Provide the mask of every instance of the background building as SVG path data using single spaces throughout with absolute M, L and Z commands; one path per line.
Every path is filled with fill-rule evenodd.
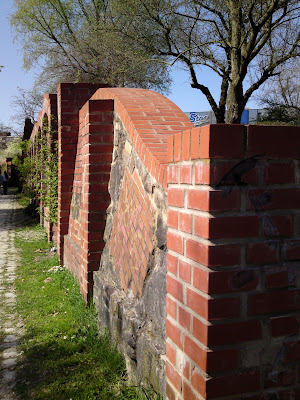
M 212 124 L 216 123 L 216 119 L 212 110 L 208 111 L 198 112 L 189 112 L 185 113 L 193 124 L 196 126 L 211 124 Z M 262 115 L 264 110 L 262 109 L 245 109 L 243 112 L 241 119 L 241 123 L 244 124 L 255 124 L 260 116 Z

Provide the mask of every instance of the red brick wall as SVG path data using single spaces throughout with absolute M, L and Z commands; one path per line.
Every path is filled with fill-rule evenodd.
M 63 263 L 63 247 L 64 237 L 68 232 L 69 219 L 75 164 L 79 127 L 79 111 L 82 107 L 91 97 L 94 92 L 100 87 L 106 86 L 99 84 L 90 84 L 80 83 L 76 84 L 66 83 L 59 84 L 57 95 L 58 115 L 58 134 L 59 150 L 58 157 L 59 161 L 58 192 L 58 225 L 57 229 L 58 239 L 58 249 L 60 257 L 60 262 Z
M 135 170 L 133 174 L 126 168 L 123 180 L 120 197 L 115 215 L 109 246 L 113 261 L 117 273 L 121 280 L 123 289 L 126 293 L 129 286 L 130 286 L 135 297 L 141 296 L 144 283 L 148 270 L 149 257 L 153 249 L 152 237 L 153 233 L 154 219 L 150 198 L 141 183 L 140 178 Z
M 101 254 L 104 246 L 103 233 L 105 228 L 106 212 L 110 199 L 108 192 L 108 186 L 110 167 L 112 159 L 113 139 L 113 100 L 90 100 L 82 107 L 79 113 L 79 131 L 73 184 L 72 189 L 72 198 L 68 228 L 68 233 L 65 237 L 64 248 L 64 263 L 78 278 L 80 282 L 80 287 L 85 299 L 89 299 L 93 286 L 93 271 L 99 269 Z
M 166 325 L 166 398 L 172 400 L 217 399 L 280 400 L 300 398 L 299 330 L 300 312 L 300 243 L 299 218 L 300 212 L 299 127 L 274 127 L 231 125 L 213 125 L 195 128 L 172 102 L 157 93 L 140 89 L 96 88 L 100 85 L 61 84 L 58 92 L 59 184 L 58 248 L 63 261 L 63 239 L 66 265 L 78 276 L 84 296 L 88 300 L 93 286 L 93 273 L 100 266 L 107 207 L 109 203 L 108 184 L 113 147 L 113 111 L 128 134 L 127 141 L 137 154 L 134 167 L 126 166 L 114 212 L 108 247 L 122 290 L 127 293 L 129 286 L 138 302 L 145 288 L 147 260 L 156 244 L 153 231 L 158 220 L 150 205 L 156 203 L 155 192 L 158 186 L 167 190 L 168 249 L 166 299 L 167 312 Z M 103 299 L 117 308 L 121 298 L 110 288 L 103 286 Z M 151 175 L 150 188 L 146 189 L 147 183 L 144 179 L 143 168 Z M 126 349 L 134 353 L 135 349 L 127 343 Z M 118 317 L 111 323 L 120 324 Z
M 101 260 L 100 269 L 94 275 L 95 283 L 94 298 L 101 326 L 106 326 L 119 349 L 124 354 L 128 371 L 133 382 L 150 386 L 159 392 L 164 392 L 165 362 L 165 311 L 166 247 L 166 190 L 167 138 L 175 132 L 193 126 L 182 111 L 166 98 L 154 92 L 141 89 L 127 89 L 107 88 L 98 90 L 92 98 L 97 99 L 113 98 L 114 102 L 114 149 L 110 185 L 111 203 L 107 212 L 107 225 L 104 237 L 106 243 Z
M 167 156 L 167 137 L 177 132 L 193 126 L 193 125 L 181 110 L 167 98 L 155 92 L 142 89 L 106 88 L 97 91 L 92 98 L 95 99 L 105 99 L 109 98 L 114 99 L 115 105 L 115 111 L 120 117 L 128 133 L 130 139 L 140 158 L 152 176 L 162 185 L 166 188 L 167 186 L 166 176 Z
M 251 400 L 276 399 L 300 399 L 299 378 L 299 364 L 300 268 L 299 212 L 300 198 L 298 153 L 300 146 L 300 136 L 299 127 L 280 127 L 212 125 L 185 131 L 169 138 L 168 147 L 168 227 L 167 243 L 168 249 L 167 270 L 167 355 L 166 366 L 168 399 L 247 399 Z

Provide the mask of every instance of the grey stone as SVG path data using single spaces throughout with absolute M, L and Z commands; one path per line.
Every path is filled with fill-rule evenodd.
M 156 246 L 161 249 L 164 246 L 166 246 L 167 228 L 167 221 L 160 213 L 157 218 L 157 228 L 155 232 L 155 234 L 157 242 Z
M 124 166 L 120 160 L 116 160 L 112 165 L 111 168 L 111 172 L 109 186 L 109 190 L 111 198 L 113 203 L 116 204 L 119 198 L 120 188 L 122 183 L 124 168 Z

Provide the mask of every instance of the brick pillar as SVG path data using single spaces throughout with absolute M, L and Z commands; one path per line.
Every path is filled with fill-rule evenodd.
M 300 398 L 299 381 L 300 340 L 299 336 L 300 300 L 300 233 L 299 229 L 300 199 L 298 154 L 300 146 L 299 127 L 263 127 L 234 125 L 211 125 L 186 131 L 169 138 L 168 147 L 168 227 L 166 353 L 167 398 L 171 400 L 226 399 L 234 400 L 245 399 L 251 400 Z
M 73 183 L 77 143 L 79 126 L 79 110 L 99 87 L 106 87 L 106 85 L 94 84 L 87 84 L 81 83 L 77 84 L 65 83 L 59 84 L 57 97 L 58 101 L 58 143 L 59 147 L 58 160 L 59 169 L 58 174 L 58 212 L 57 235 L 57 242 L 59 255 L 61 264 L 63 263 L 63 249 L 64 237 L 68 232 L 69 217 Z
M 86 300 L 90 298 L 93 286 L 93 272 L 99 269 L 100 262 L 102 251 L 104 247 L 103 235 L 105 227 L 106 217 L 106 210 L 110 202 L 110 197 L 108 191 L 108 182 L 109 182 L 113 148 L 113 100 L 92 100 L 87 102 L 80 111 L 80 132 L 79 132 L 81 147 L 82 192 L 81 195 L 81 224 L 80 228 L 81 234 L 81 256 L 82 262 L 80 274 L 80 284 L 82 292 Z

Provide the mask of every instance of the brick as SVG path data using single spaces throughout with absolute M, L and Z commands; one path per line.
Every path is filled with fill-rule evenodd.
M 178 321 L 180 325 L 189 331 L 191 330 L 191 317 L 190 313 L 181 307 L 178 307 Z
M 261 217 L 261 224 L 263 229 L 263 233 L 265 237 L 287 236 L 291 236 L 293 233 L 294 226 L 293 225 L 293 216 L 291 215 L 265 215 Z
M 200 263 L 206 266 L 221 266 L 239 264 L 240 252 L 239 245 L 233 244 L 229 244 L 210 246 L 200 242 L 197 242 L 191 239 L 186 239 L 186 256 L 191 259 Z
M 204 371 L 206 371 L 207 352 L 188 336 L 186 336 L 184 342 L 184 350 L 185 354 L 189 357 Z
M 187 239 L 186 242 L 186 257 L 187 257 L 204 265 L 208 265 L 208 246 L 202 243 L 198 242 L 195 241 L 191 239 Z
M 189 283 L 191 283 L 191 266 L 190 264 L 185 262 L 181 260 L 179 260 L 179 274 L 178 272 L 179 278 L 180 278 L 185 281 Z
M 173 162 L 174 160 L 174 136 L 172 135 L 173 136 L 169 136 L 167 140 L 167 161 L 169 162 Z
M 209 159 L 216 158 L 230 159 L 243 158 L 244 152 L 244 143 L 246 132 L 245 128 L 241 125 L 217 124 L 215 125 L 208 125 L 201 127 L 200 136 L 200 158 Z
M 231 211 L 240 210 L 240 190 L 234 188 L 229 192 L 225 190 L 218 190 L 210 191 L 209 208 L 207 211 L 213 212 L 214 211 Z
M 277 266 L 275 267 L 266 267 L 264 273 L 265 271 L 265 287 L 269 289 L 270 288 L 282 287 L 291 286 L 295 286 L 296 284 L 296 267 L 294 266 Z
M 182 154 L 181 152 L 181 148 L 182 144 L 181 143 L 182 139 L 182 135 L 183 134 L 179 133 L 174 136 L 174 161 L 176 162 L 181 161 Z
M 275 317 L 270 319 L 271 333 L 273 337 L 298 335 L 299 333 L 299 319 L 293 316 L 281 316 L 279 317 Z
M 210 184 L 211 180 L 211 164 L 208 162 L 199 162 L 195 164 L 195 184 L 200 184 L 198 185 L 206 184 Z
M 228 396 L 236 394 L 243 394 L 249 392 L 255 392 L 260 390 L 260 375 L 258 371 L 251 371 L 249 372 L 243 372 L 225 376 L 215 377 L 207 381 L 206 388 L 207 398 L 211 398 L 224 396 Z
M 286 351 L 284 359 L 285 362 L 290 361 L 299 361 L 300 357 L 300 341 L 296 340 L 297 341 L 285 342 L 285 349 Z
M 300 241 L 298 240 L 286 240 L 283 247 L 284 252 L 284 256 L 283 254 L 285 260 L 292 261 L 292 260 L 296 261 L 300 260 Z
M 176 366 L 176 350 L 171 344 L 166 341 L 166 356 L 169 361 L 175 366 Z
M 180 230 L 187 233 L 192 233 L 192 218 L 191 214 L 183 213 L 179 213 L 179 230 Z
M 231 193 L 227 193 L 221 190 L 216 190 L 212 191 L 199 189 L 187 189 L 187 204 L 188 208 L 203 211 L 208 211 L 212 212 L 221 211 L 234 211 L 240 209 L 240 192 L 234 189 Z
M 167 361 L 166 362 L 166 376 L 167 378 L 173 385 L 177 390 L 177 391 L 181 392 L 181 377 L 179 374 L 172 365 L 172 364 Z
M 300 200 L 300 190 L 297 186 L 293 188 L 284 188 L 261 190 L 249 190 L 248 195 L 248 200 L 247 209 L 252 210 L 264 210 L 287 209 L 291 209 L 298 208 Z
M 179 328 L 175 325 L 173 323 L 172 324 L 168 318 L 166 321 L 166 336 L 176 345 L 181 349 L 182 349 L 182 345 L 181 332 Z
M 192 165 L 182 165 L 180 168 L 180 183 L 189 184 L 193 183 L 192 182 Z
M 169 165 L 167 169 L 167 175 L 168 183 L 178 183 L 178 167 L 175 165 Z
M 211 373 L 215 373 L 221 371 L 227 371 L 236 369 L 238 365 L 238 352 L 237 350 L 227 349 L 229 350 L 212 351 L 207 353 L 207 363 L 206 372 Z
M 210 220 L 211 218 L 207 216 L 203 216 L 195 215 L 194 218 L 194 234 L 197 236 L 204 238 L 209 238 L 210 236 Z
M 207 190 L 203 190 L 191 189 L 187 191 L 187 204 L 188 208 L 198 210 L 208 211 L 209 209 L 209 191 Z
M 278 184 L 282 183 L 285 184 L 289 183 L 293 183 L 295 178 L 294 170 L 294 166 L 293 162 L 285 163 L 274 163 L 274 162 L 267 165 L 266 164 L 264 177 L 265 181 L 265 184 Z
M 268 242 L 264 243 L 250 243 L 247 248 L 247 260 L 249 264 L 257 264 L 274 263 L 278 262 L 278 253 L 277 242 Z
M 175 392 L 171 386 L 170 386 L 168 382 L 166 382 L 166 393 L 168 400 L 176 400 L 176 396 Z
M 198 400 L 198 396 L 195 395 L 190 386 L 185 382 L 183 384 L 183 400 Z
M 249 295 L 248 304 L 248 311 L 249 315 L 260 315 L 270 313 L 276 313 L 287 312 L 291 311 L 298 310 L 300 305 L 300 290 L 290 290 L 288 291 L 283 291 L 267 293 L 261 293 L 257 294 Z
M 285 367 L 284 371 L 278 371 L 275 375 L 273 368 L 268 370 L 265 372 L 264 381 L 264 388 L 268 388 L 280 386 L 288 386 L 293 384 L 296 383 L 296 372 L 294 366 L 288 366 L 286 367 Z
M 173 206 L 179 207 L 183 207 L 184 205 L 184 191 L 183 189 L 175 188 L 169 188 L 168 191 L 168 205 Z
M 199 341 L 205 345 L 207 345 L 208 337 L 208 324 L 203 322 L 197 318 L 195 317 L 193 317 L 193 328 L 192 332 L 194 337 Z
M 218 244 L 216 245 L 208 246 L 208 261 L 207 266 L 222 266 L 239 264 L 240 260 L 240 244 Z
M 208 336 L 206 345 L 210 347 L 211 346 L 225 345 L 229 344 L 233 344 L 257 340 L 261 339 L 262 335 L 262 331 L 260 321 L 254 320 L 249 321 L 244 321 L 232 323 L 213 325 L 208 326 Z
M 207 320 L 219 320 L 229 318 L 235 318 L 239 316 L 240 310 L 240 305 L 238 297 L 224 298 L 212 299 L 208 299 L 196 292 L 188 288 L 187 291 L 187 306 L 197 313 L 199 315 Z
M 206 391 L 207 379 L 202 375 L 200 371 L 195 368 L 192 373 L 191 380 L 192 387 L 204 398 L 206 399 Z
M 183 254 L 183 237 L 179 235 L 173 233 L 169 231 L 167 233 L 167 248 L 176 252 L 180 254 Z
M 248 125 L 248 145 L 247 156 L 249 157 L 258 154 L 263 154 L 265 157 L 286 159 L 287 158 L 298 159 L 298 149 L 300 146 L 299 129 L 298 127 L 268 126 L 263 126 Z
M 197 128 L 193 128 L 191 131 L 191 158 L 192 160 L 201 158 L 200 157 L 200 129 L 198 126 Z
M 185 130 L 187 131 L 183 131 L 182 136 L 182 160 L 188 161 L 189 159 L 190 161 L 190 139 L 191 133 L 190 135 L 190 130 Z M 187 181 L 186 183 L 188 183 Z
M 172 274 L 177 275 L 177 264 L 178 260 L 177 257 L 174 256 L 168 253 L 167 256 L 167 270 L 172 273 Z
M 259 235 L 259 217 L 255 216 L 248 216 L 224 217 L 208 218 L 200 216 L 195 216 L 195 234 L 202 237 L 212 239 L 223 238 L 246 237 L 251 237 Z
M 188 307 L 194 311 L 203 318 L 208 319 L 208 299 L 207 299 L 194 291 L 188 288 L 187 291 L 187 301 L 186 303 Z
M 181 302 L 183 302 L 183 288 L 182 283 L 177 280 L 173 278 L 169 275 L 167 275 L 166 286 L 167 293 L 171 295 L 176 299 Z
M 253 268 L 249 269 L 241 270 L 233 269 L 235 270 L 221 271 L 212 271 L 195 267 L 194 266 L 193 273 L 193 283 L 195 287 L 204 292 L 209 294 L 226 293 L 234 292 L 255 290 L 259 282 L 258 275 L 258 270 Z
M 227 298 L 209 299 L 208 302 L 208 316 L 207 320 L 214 321 L 225 319 L 238 318 L 240 315 L 240 301 L 238 297 L 231 297 Z
M 178 212 L 175 210 L 169 208 L 168 210 L 167 219 L 168 226 L 177 229 L 178 227 Z

